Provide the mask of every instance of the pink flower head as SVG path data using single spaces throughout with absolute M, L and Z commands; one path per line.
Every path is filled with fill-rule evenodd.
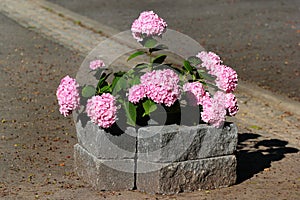
M 165 21 L 152 11 L 145 11 L 140 14 L 139 18 L 134 21 L 131 27 L 132 34 L 134 38 L 138 41 L 142 41 L 145 35 L 147 37 L 156 36 L 161 36 L 164 32 L 167 26 L 167 24 Z
M 91 119 L 92 122 L 103 128 L 108 128 L 115 123 L 116 119 L 116 116 L 117 108 L 115 104 L 115 99 L 112 95 L 108 93 L 105 93 L 100 96 L 94 96 L 90 99 L 87 102 L 86 110 L 87 114 Z
M 152 100 L 156 103 L 160 103 L 170 107 L 172 105 L 173 105 L 176 100 L 180 98 L 181 92 L 178 84 L 179 80 L 179 78 L 177 74 L 172 70 L 168 69 L 163 69 L 165 70 L 156 70 L 146 73 L 142 76 L 141 77 L 141 84 L 144 85 L 145 91 L 147 97 Z
M 236 115 L 237 111 L 238 113 L 239 108 L 237 102 L 237 100 L 234 94 L 230 93 L 227 93 L 226 95 L 226 99 L 225 106 L 227 110 L 227 112 L 229 116 L 233 116 Z
M 94 60 L 90 62 L 90 69 L 95 70 L 98 68 L 106 67 L 105 66 L 104 61 L 100 60 Z
M 183 85 L 183 91 L 185 91 L 187 95 L 189 102 L 192 106 L 196 106 L 202 104 L 202 98 L 205 94 L 205 90 L 203 86 L 200 82 L 189 82 Z
M 218 55 L 212 52 L 208 52 L 208 53 L 204 51 L 203 51 L 199 53 L 195 56 L 198 57 L 200 60 L 201 58 L 202 64 L 200 65 L 210 71 L 214 71 L 214 68 L 218 65 L 219 65 L 223 62 Z
M 69 76 L 65 76 L 61 81 L 59 86 L 58 86 L 56 94 L 60 108 L 59 109 L 60 113 L 64 115 L 65 117 L 69 115 L 71 112 L 79 107 L 79 102 L 80 100 L 78 88 L 79 86 L 76 81 L 75 79 L 69 77 Z
M 216 77 L 215 81 L 218 88 L 228 93 L 232 92 L 236 89 L 238 80 L 236 71 L 229 67 L 221 64 L 223 62 L 220 58 L 219 56 L 212 52 L 208 52 L 202 51 L 196 57 L 201 58 L 202 62 L 201 66 L 206 68 L 208 71 L 208 73 Z
M 224 97 L 225 99 L 224 93 L 220 92 L 217 92 L 212 99 L 207 92 L 203 98 L 203 104 L 202 102 L 203 110 L 201 113 L 201 117 L 203 121 L 212 125 L 216 127 L 219 127 L 224 123 L 226 114 L 225 101 Z
M 137 103 L 142 99 L 145 97 L 146 97 L 145 89 L 143 85 L 141 83 L 140 85 L 136 85 L 132 86 L 129 90 L 128 96 L 128 100 L 133 103 Z
M 228 93 L 232 92 L 236 89 L 238 80 L 236 71 L 229 67 L 224 65 L 220 65 L 216 67 L 214 72 L 213 72 L 216 77 L 216 84 L 218 88 Z

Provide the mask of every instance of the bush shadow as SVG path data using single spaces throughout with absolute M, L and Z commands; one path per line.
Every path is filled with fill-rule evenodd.
M 262 171 L 266 168 L 271 167 L 271 162 L 278 161 L 284 158 L 286 154 L 292 153 L 296 153 L 300 150 L 291 147 L 287 147 L 288 143 L 289 142 L 277 139 L 261 139 L 261 135 L 253 133 L 239 133 L 238 138 L 238 144 L 236 156 L 237 156 L 237 184 L 238 184 L 252 177 L 256 174 Z

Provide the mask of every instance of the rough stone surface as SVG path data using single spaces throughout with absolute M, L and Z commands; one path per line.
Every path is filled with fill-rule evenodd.
M 138 145 L 137 149 L 138 155 L 138 160 L 148 162 L 166 162 L 194 160 L 213 157 L 233 154 L 236 149 L 238 132 L 236 126 L 232 123 L 226 123 L 223 129 L 218 129 L 211 126 L 204 125 L 192 126 L 181 126 L 175 125 L 150 127 L 140 128 L 138 131 Z
M 233 154 L 228 156 L 223 156 L 219 157 L 195 160 L 186 161 L 182 162 L 177 162 L 168 164 L 164 163 L 153 163 L 138 161 L 137 164 L 138 171 L 148 170 L 152 168 L 157 168 L 158 165 L 162 168 L 155 171 L 144 173 L 137 173 L 137 189 L 146 192 L 150 193 L 167 194 L 172 194 L 182 192 L 194 191 L 202 189 L 211 189 L 229 186 L 234 184 L 236 181 L 236 158 Z
M 134 128 L 128 127 L 124 132 L 121 130 L 116 128 L 111 130 L 110 132 L 104 130 L 100 128 L 88 119 L 86 121 L 84 116 L 76 117 L 78 115 L 74 115 L 74 119 L 75 119 L 78 142 L 81 146 L 85 148 L 91 154 L 99 159 L 132 159 L 135 157 L 136 147 L 136 132 Z
M 97 190 L 126 190 L 134 188 L 134 159 L 112 160 L 102 160 L 98 159 L 87 151 L 77 143 L 74 148 L 75 172 L 86 182 L 90 184 Z
M 89 183 L 98 190 L 111 190 L 132 189 L 135 185 L 138 190 L 153 193 L 171 194 L 186 191 L 192 191 L 200 189 L 210 189 L 228 186 L 234 184 L 236 180 L 236 158 L 233 154 L 236 149 L 237 141 L 237 127 L 232 123 L 227 123 L 221 130 L 207 125 L 187 126 L 170 125 L 166 126 L 155 126 L 140 128 L 137 135 L 134 128 L 127 128 L 125 132 L 115 129 L 108 131 L 101 129 L 83 116 L 78 116 L 75 113 L 74 118 L 76 122 L 77 135 L 79 144 L 75 145 L 75 170 L 79 176 Z

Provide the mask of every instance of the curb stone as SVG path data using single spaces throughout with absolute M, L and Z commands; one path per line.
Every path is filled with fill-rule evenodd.
M 13 19 L 23 26 L 42 34 L 48 38 L 54 40 L 60 44 L 78 52 L 85 56 L 102 41 L 108 37 L 117 33 L 118 31 L 70 11 L 52 3 L 42 0 L 1 0 L 0 5 L 0 11 L 4 14 Z M 234 120 L 236 123 L 265 134 L 267 133 L 283 139 L 295 146 L 300 147 L 300 126 L 300 103 L 245 82 L 240 81 L 238 89 L 236 94 L 238 98 L 241 112 Z
M 88 29 L 83 27 L 89 27 L 88 25 L 84 26 L 80 26 L 79 22 L 86 19 L 75 17 L 77 18 L 70 17 L 67 13 L 66 9 L 59 8 L 50 3 L 45 1 L 29 0 L 2 0 L 0 4 L 0 8 L 1 12 L 14 20 L 26 28 L 28 28 L 40 33 L 50 39 L 54 40 L 60 44 L 67 47 L 72 50 L 75 50 L 79 52 L 84 56 L 85 56 L 96 46 L 102 41 L 106 39 L 104 35 L 97 33 L 92 29 Z

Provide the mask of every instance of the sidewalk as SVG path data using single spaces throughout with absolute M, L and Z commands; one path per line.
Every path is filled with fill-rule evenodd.
M 255 87 L 242 83 L 242 87 L 237 92 L 241 111 L 235 120 L 239 128 L 239 149 L 237 156 L 239 161 L 238 172 L 238 184 L 228 188 L 209 191 L 202 191 L 172 196 L 147 195 L 136 191 L 106 192 L 95 192 L 79 180 L 72 172 L 72 158 L 73 146 L 76 142 L 75 130 L 71 119 L 65 119 L 58 114 L 55 96 L 55 91 L 61 77 L 67 74 L 74 76 L 84 57 L 90 50 L 114 31 L 108 27 L 104 26 L 52 4 L 42 1 L 31 0 L 27 1 L 17 0 L 13 1 L 3 0 L 0 4 L 1 12 L 8 16 L 27 28 L 35 31 L 63 45 L 58 45 L 31 31 L 26 30 L 1 14 L 1 60 L 0 79 L 2 91 L 1 97 L 0 168 L 0 199 L 97 199 L 101 198 L 118 199 L 233 199 L 296 199 L 300 196 L 300 155 L 298 150 L 300 146 L 299 137 L 300 124 L 299 103 L 288 100 L 288 104 L 270 93 Z M 255 89 L 255 93 L 250 92 L 250 88 Z M 67 46 L 71 51 L 62 47 Z M 264 94 L 263 99 L 259 94 Z

